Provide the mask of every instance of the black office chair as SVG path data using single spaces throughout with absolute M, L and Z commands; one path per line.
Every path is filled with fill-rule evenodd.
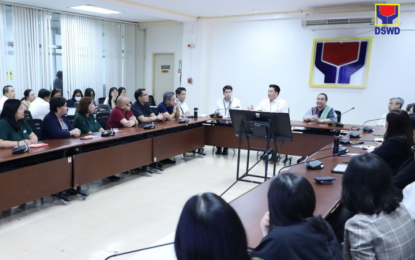
M 70 116 L 72 115 L 66 115 L 67 118 L 73 127 L 75 115 Z
M 100 104 L 103 104 L 106 98 L 104 97 L 102 97 L 98 99 L 98 103 Z
M 24 110 L 24 118 L 25 120 L 29 120 L 33 119 L 30 111 L 28 110 Z
M 106 112 L 110 113 L 111 111 L 111 109 L 109 105 L 107 104 L 98 104 L 99 113 L 100 112 Z
M 153 96 L 154 95 L 149 95 L 149 105 L 152 106 L 156 106 L 155 100 Z
M 151 109 L 154 114 L 156 114 L 157 106 L 150 106 Z
M 41 135 L 41 130 L 42 120 L 40 119 L 28 119 L 26 121 L 32 130 L 39 139 L 40 139 Z
M 336 114 L 337 118 L 337 122 L 341 122 L 341 111 L 336 110 L 334 111 Z
M 96 118 L 97 122 L 101 125 L 101 127 L 105 129 L 106 127 L 107 122 L 110 115 L 110 113 L 108 112 L 101 112 L 103 113 L 98 113 L 96 114 Z

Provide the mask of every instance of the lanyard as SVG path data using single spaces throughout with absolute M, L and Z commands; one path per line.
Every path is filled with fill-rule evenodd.
M 228 108 L 226 108 L 225 101 L 225 99 L 223 99 L 223 104 L 225 112 L 225 117 L 227 113 L 227 112 L 231 106 L 232 102 L 232 98 L 229 102 Z

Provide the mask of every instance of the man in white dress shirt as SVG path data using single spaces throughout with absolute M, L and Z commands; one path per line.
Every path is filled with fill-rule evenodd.
M 179 105 L 179 110 L 181 118 L 186 116 L 186 117 L 190 115 L 190 112 L 188 106 L 185 102 L 186 94 L 186 89 L 182 87 L 180 87 L 175 90 L 176 95 L 176 101 Z
M 3 95 L 0 99 L 0 115 L 2 111 L 5 101 L 9 99 L 14 99 L 15 97 L 15 91 L 12 85 L 7 85 L 3 87 Z
M 224 98 L 222 99 L 218 99 L 216 102 L 215 112 L 217 112 L 225 117 L 230 117 L 230 113 L 229 110 L 232 109 L 241 109 L 241 103 L 239 99 L 232 97 L 233 90 L 232 86 L 228 85 L 227 85 L 223 87 L 223 92 Z M 217 147 L 216 153 L 214 154 L 221 155 L 219 154 L 225 155 L 229 154 L 228 153 L 228 148 L 223 148 L 223 152 L 221 147 Z
M 38 97 L 32 102 L 29 108 L 29 110 L 31 113 L 33 119 L 39 119 L 43 120 L 45 116 L 49 113 L 50 109 L 49 100 L 50 102 L 50 91 L 46 89 L 40 89 L 38 93 Z
M 278 99 L 279 94 L 280 92 L 280 88 L 278 85 L 272 84 L 269 86 L 268 93 L 268 98 L 261 101 L 255 110 L 257 111 L 270 112 L 288 113 L 289 112 L 288 107 L 288 105 L 286 101 L 280 98 Z M 253 110 L 253 106 L 251 105 L 252 106 L 247 109 L 252 110 Z
M 394 98 L 391 98 L 389 103 L 388 108 L 389 112 L 386 113 L 381 117 L 383 118 L 379 120 L 378 125 L 383 126 L 387 125 L 386 124 L 386 117 L 388 113 L 393 110 L 400 110 L 402 109 L 404 104 L 404 100 L 402 98 L 398 97 Z

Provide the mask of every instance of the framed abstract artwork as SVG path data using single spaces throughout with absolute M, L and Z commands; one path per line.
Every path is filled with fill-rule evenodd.
M 338 38 L 316 39 L 313 40 L 313 44 L 310 69 L 309 84 L 310 87 L 354 88 L 366 88 L 370 61 L 370 56 L 373 37 L 366 37 L 364 38 Z

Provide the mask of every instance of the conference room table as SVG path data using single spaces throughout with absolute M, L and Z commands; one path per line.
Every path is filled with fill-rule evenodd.
M 100 133 L 92 133 L 93 138 L 88 140 L 73 138 L 54 140 L 43 140 L 49 146 L 42 148 L 31 148 L 27 153 L 16 155 L 11 155 L 11 149 L 0 149 L 0 211 L 6 210 L 19 205 L 72 188 L 76 188 L 82 185 L 108 177 L 112 175 L 130 170 L 180 154 L 202 148 L 206 145 L 237 148 L 238 139 L 230 125 L 213 124 L 212 119 L 208 117 L 201 118 L 191 119 L 185 124 L 179 124 L 178 120 L 156 123 L 154 129 L 145 129 L 138 127 L 120 129 L 114 136 L 106 137 L 101 137 Z M 296 128 L 309 128 L 345 130 L 350 129 L 351 125 L 346 125 L 342 127 L 331 127 L 325 124 L 310 125 L 294 119 L 291 123 L 293 127 L 293 141 L 285 143 L 279 152 L 288 154 L 305 156 L 314 150 L 318 150 L 333 141 L 333 134 L 322 134 L 297 132 Z M 252 219 L 251 223 L 258 222 L 257 216 L 244 215 L 241 211 L 241 219 Z M 262 189 L 266 190 L 266 183 L 252 190 L 250 194 L 254 194 Z M 244 207 L 250 204 L 251 195 L 247 197 L 241 197 L 242 202 L 247 198 L 248 200 Z M 250 241 L 258 241 L 256 235 L 249 235 Z M 323 206 L 324 210 L 319 210 L 325 215 L 330 210 Z M 257 142 L 258 146 L 265 147 L 265 142 Z M 237 205 L 240 200 L 235 200 L 232 205 Z M 319 200 L 317 209 L 321 209 Z M 334 197 L 338 198 L 337 194 L 333 193 Z M 252 203 L 257 206 L 262 204 Z M 263 210 L 258 214 L 263 215 Z
M 282 172 L 288 172 L 298 174 L 306 178 L 312 185 L 316 195 L 316 207 L 313 215 L 320 215 L 325 218 L 336 209 L 340 201 L 341 193 L 342 174 L 330 172 L 335 166 L 344 162 L 349 162 L 352 157 L 345 155 L 343 156 L 333 156 L 320 160 L 324 165 L 324 169 L 316 170 L 307 169 L 306 164 L 300 164 L 288 169 L 283 169 Z M 246 231 L 248 240 L 248 247 L 252 249 L 258 246 L 263 236 L 260 226 L 261 219 L 268 210 L 268 204 L 267 193 L 270 185 L 273 179 L 271 179 L 256 187 L 230 202 L 230 204 L 239 215 Z M 362 133 L 360 138 L 350 138 L 351 142 L 355 143 L 360 140 L 364 141 L 364 145 L 375 146 L 374 139 L 383 136 L 385 127 L 375 126 L 372 133 Z M 308 160 L 321 158 L 332 155 L 332 143 L 326 143 L 326 145 L 322 144 L 316 152 L 311 155 Z M 336 178 L 331 185 L 324 185 L 316 183 L 313 178 L 327 176 Z M 344 145 L 348 148 L 349 154 L 365 154 L 367 151 L 360 148 L 355 148 L 350 145 Z

